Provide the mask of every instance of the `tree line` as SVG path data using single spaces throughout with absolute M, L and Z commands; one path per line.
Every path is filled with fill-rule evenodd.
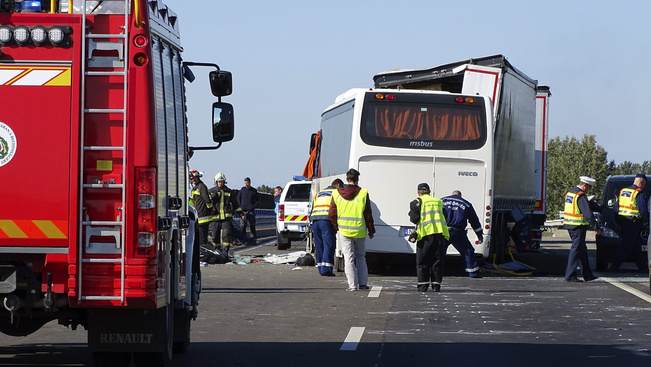
M 578 185 L 578 176 L 588 176 L 596 180 L 595 186 L 590 190 L 589 195 L 595 195 L 597 202 L 600 202 L 606 178 L 610 175 L 633 175 L 638 173 L 651 174 L 651 161 L 645 161 L 641 164 L 625 161 L 616 165 L 614 160 L 608 161 L 607 153 L 603 147 L 597 144 L 595 135 L 586 135 L 580 140 L 575 137 L 566 137 L 562 139 L 558 137 L 549 140 L 547 154 L 547 216 L 549 220 L 558 218 L 558 213 L 564 209 L 564 196 L 573 186 Z

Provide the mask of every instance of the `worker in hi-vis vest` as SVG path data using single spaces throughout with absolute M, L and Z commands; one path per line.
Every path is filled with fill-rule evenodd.
M 198 216 L 198 233 L 200 245 L 207 245 L 208 241 L 209 225 L 213 218 L 213 205 L 206 185 L 201 180 L 203 173 L 196 170 L 191 170 L 189 174 L 192 185 L 191 193 L 191 197 Z
M 367 190 L 358 186 L 360 172 L 352 168 L 346 174 L 347 184 L 337 190 L 333 191 L 332 200 L 329 210 L 329 217 L 335 229 L 341 233 L 341 244 L 345 265 L 345 272 L 348 284 L 348 291 L 355 291 L 359 289 L 369 289 L 368 282 L 368 270 L 366 260 L 365 239 L 367 235 L 371 240 L 375 233 L 375 229 L 371 209 L 369 196 Z
M 615 272 L 619 271 L 622 263 L 626 261 L 631 254 L 639 271 L 648 271 L 647 257 L 642 255 L 642 243 L 641 232 L 648 229 L 649 221 L 649 211 L 647 207 L 647 203 L 642 192 L 646 184 L 646 175 L 642 174 L 637 174 L 632 185 L 621 190 L 618 199 L 618 218 L 617 223 L 621 226 L 622 243 L 618 248 L 609 270 Z
M 415 232 L 408 238 L 412 242 L 416 241 L 417 283 L 418 291 L 426 292 L 431 284 L 433 292 L 440 292 L 443 273 L 443 263 L 448 241 L 450 237 L 446 221 L 446 211 L 441 200 L 430 195 L 430 186 L 426 183 L 422 183 L 417 186 L 418 197 L 410 203 L 409 219 L 412 223 L 416 224 Z
M 332 195 L 334 191 L 343 185 L 343 181 L 338 178 L 333 181 L 331 185 L 318 192 L 313 202 L 313 207 L 310 216 L 311 227 L 314 241 L 316 256 L 316 265 L 321 276 L 335 276 L 333 271 L 334 267 L 334 260 L 336 244 L 336 232 L 329 218 L 329 210 L 332 199 Z
M 586 176 L 579 177 L 580 183 L 569 191 L 565 196 L 564 213 L 564 227 L 568 230 L 572 243 L 568 257 L 567 267 L 565 273 L 565 280 L 569 282 L 583 282 L 577 277 L 576 270 L 580 264 L 583 278 L 587 282 L 598 278 L 592 272 L 589 265 L 586 242 L 586 237 L 587 229 L 591 228 L 600 234 L 600 229 L 591 209 L 586 194 L 594 185 L 595 180 Z

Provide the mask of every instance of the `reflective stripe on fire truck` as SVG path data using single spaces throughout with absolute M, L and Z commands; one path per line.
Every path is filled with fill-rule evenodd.
M 290 221 L 306 221 L 308 220 L 308 216 L 302 215 L 304 216 L 291 215 L 289 216 L 285 216 L 284 219 L 285 222 Z
M 34 220 L 0 220 L 0 238 L 19 238 L 42 239 L 63 239 L 67 238 L 67 233 L 68 221 Z
M 71 67 L 38 67 L 34 66 L 10 67 L 0 67 L 0 85 L 7 86 L 71 86 Z

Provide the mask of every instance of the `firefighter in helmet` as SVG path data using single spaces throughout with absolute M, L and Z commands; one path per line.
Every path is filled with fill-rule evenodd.
M 214 242 L 221 238 L 221 248 L 227 255 L 233 242 L 233 232 L 232 219 L 235 210 L 241 214 L 241 209 L 237 200 L 237 195 L 233 194 L 232 190 L 226 186 L 226 178 L 224 174 L 220 172 L 215 175 L 214 181 L 216 185 L 209 190 L 212 198 L 215 210 L 212 218 L 211 233 Z M 221 237 L 218 236 L 221 231 Z
M 197 212 L 198 220 L 199 235 L 200 245 L 204 246 L 208 244 L 208 233 L 209 225 L 213 217 L 213 204 L 207 187 L 201 180 L 203 173 L 196 170 L 191 170 L 189 174 L 192 185 L 191 196 L 192 201 Z

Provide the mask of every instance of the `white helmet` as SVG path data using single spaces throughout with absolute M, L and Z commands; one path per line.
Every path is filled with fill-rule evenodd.
M 224 174 L 220 172 L 216 174 L 214 179 L 215 183 L 215 184 L 220 181 L 222 181 L 226 182 L 226 178 Z

